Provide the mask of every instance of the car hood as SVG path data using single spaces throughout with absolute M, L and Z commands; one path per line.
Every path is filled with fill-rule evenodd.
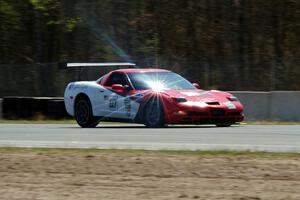
M 228 101 L 227 97 L 231 96 L 231 94 L 229 93 L 216 90 L 209 90 L 211 91 L 203 90 L 166 90 L 162 92 L 172 98 L 184 97 L 187 101 L 194 101 L 213 102 L 221 102 Z

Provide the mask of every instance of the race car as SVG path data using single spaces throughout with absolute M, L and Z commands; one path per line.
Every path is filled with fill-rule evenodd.
M 201 90 L 198 83 L 191 83 L 180 75 L 165 69 L 150 68 L 146 69 L 142 68 L 125 68 L 111 71 L 95 81 L 82 81 L 72 82 L 68 84 L 65 90 L 64 99 L 66 110 L 72 116 L 74 116 L 79 126 L 86 128 L 96 127 L 100 121 L 128 122 L 145 124 L 148 127 L 162 127 L 168 124 L 214 124 L 221 127 L 226 127 L 236 123 L 240 122 L 244 119 L 243 112 L 243 106 L 238 98 L 229 93 L 216 90 Z M 68 67 L 87 66 L 134 66 L 134 63 L 68 63 Z

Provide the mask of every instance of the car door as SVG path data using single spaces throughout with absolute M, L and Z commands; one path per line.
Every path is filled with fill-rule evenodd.
M 118 72 L 113 72 L 108 78 L 106 82 L 104 83 L 104 87 L 108 89 L 111 92 L 105 96 L 104 97 L 104 109 L 106 109 L 106 117 L 121 118 L 132 118 L 131 110 L 131 106 L 132 102 L 127 94 L 122 94 L 112 90 L 112 85 L 115 84 L 119 84 L 124 86 L 127 85 L 128 87 L 129 83 L 127 77 L 124 73 Z

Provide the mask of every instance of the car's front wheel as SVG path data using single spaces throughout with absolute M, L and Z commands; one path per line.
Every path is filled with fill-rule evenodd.
M 75 119 L 79 125 L 83 128 L 92 128 L 97 126 L 99 122 L 93 115 L 92 108 L 90 101 L 87 97 L 82 96 L 77 99 L 75 103 Z
M 229 127 L 233 124 L 231 123 L 220 123 L 215 125 L 218 127 Z
M 154 98 L 150 99 L 145 108 L 144 115 L 144 124 L 148 127 L 152 127 L 152 128 L 165 126 L 164 125 L 164 114 L 162 106 L 160 101 L 157 96 L 156 98 Z

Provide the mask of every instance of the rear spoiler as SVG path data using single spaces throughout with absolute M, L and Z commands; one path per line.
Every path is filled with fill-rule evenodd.
M 59 68 L 62 69 L 77 67 L 79 67 L 78 75 L 77 79 L 79 80 L 81 79 L 81 75 L 84 67 L 116 67 L 118 70 L 121 67 L 126 67 L 124 66 L 130 67 L 134 67 L 137 65 L 133 63 L 59 63 Z
M 124 66 L 134 66 L 137 64 L 131 63 L 67 63 L 67 67 L 104 67 L 117 66 L 115 67 Z

